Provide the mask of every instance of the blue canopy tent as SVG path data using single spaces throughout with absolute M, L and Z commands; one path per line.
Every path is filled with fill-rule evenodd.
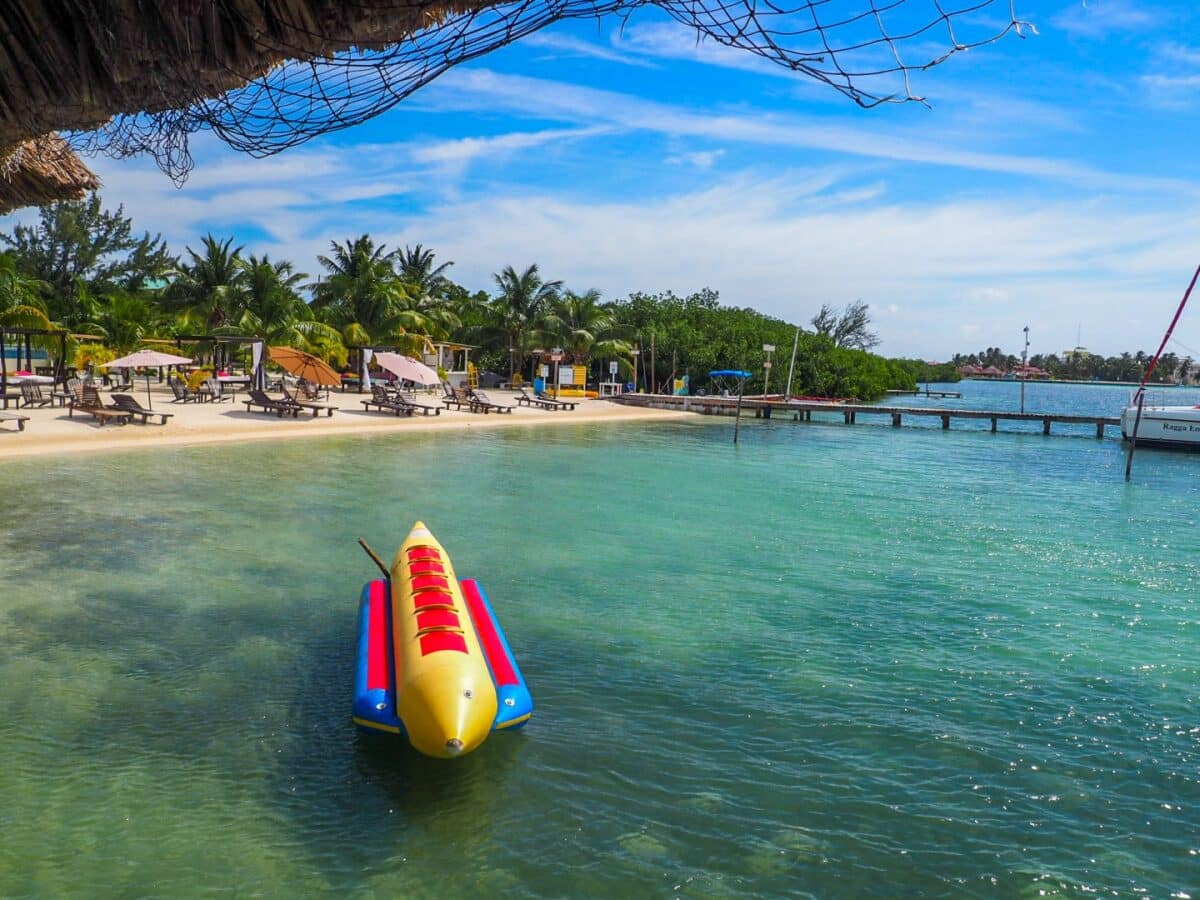
M 708 373 L 710 378 L 714 379 L 718 388 L 727 389 L 722 387 L 729 378 L 737 381 L 737 404 L 735 410 L 735 420 L 734 441 L 737 445 L 740 425 L 740 411 L 745 382 L 753 375 L 749 371 L 724 369 L 726 370 L 715 370 Z

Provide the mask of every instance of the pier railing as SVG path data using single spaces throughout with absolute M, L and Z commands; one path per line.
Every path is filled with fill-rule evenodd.
M 791 401 L 742 398 L 742 415 L 760 418 L 792 417 L 793 421 L 810 421 L 814 412 L 840 414 L 847 425 L 856 424 L 859 415 L 890 417 L 892 427 L 901 427 L 904 417 L 930 417 L 940 419 L 943 430 L 949 430 L 952 420 L 990 420 L 991 432 L 996 432 L 1000 421 L 1041 422 L 1043 434 L 1050 435 L 1052 424 L 1094 425 L 1096 438 L 1104 438 L 1104 428 L 1120 426 L 1118 417 L 1068 414 L 889 406 L 812 401 Z M 710 415 L 735 415 L 737 397 L 660 395 L 654 394 L 625 394 L 612 401 L 628 405 L 687 411 Z

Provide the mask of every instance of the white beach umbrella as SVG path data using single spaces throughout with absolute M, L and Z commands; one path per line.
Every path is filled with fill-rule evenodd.
M 440 378 L 436 370 L 412 358 L 397 353 L 382 351 L 375 354 L 375 359 L 380 365 L 400 378 L 422 385 L 434 385 L 440 383 Z
M 173 355 L 153 350 L 143 349 L 103 364 L 100 368 L 134 368 L 138 367 L 159 368 L 175 365 L 188 364 L 192 362 L 191 358 Z M 152 408 L 152 404 L 150 392 L 150 376 L 147 372 L 147 390 L 148 408 Z

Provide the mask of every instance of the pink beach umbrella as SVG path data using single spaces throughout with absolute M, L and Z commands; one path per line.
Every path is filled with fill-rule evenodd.
M 147 349 L 143 349 L 103 364 L 100 368 L 134 368 L 138 367 L 153 368 L 161 368 L 173 365 L 182 365 L 191 363 L 193 359 Z M 147 392 L 148 408 L 153 408 L 150 393 L 150 376 L 147 372 Z
M 440 383 L 440 378 L 436 370 L 412 358 L 396 353 L 383 351 L 375 354 L 375 359 L 381 367 L 391 372 L 400 378 L 422 385 L 434 385 Z

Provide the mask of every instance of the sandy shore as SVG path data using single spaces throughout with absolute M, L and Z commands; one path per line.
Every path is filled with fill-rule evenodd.
M 172 413 L 167 425 L 139 423 L 100 425 L 94 417 L 78 412 L 71 418 L 65 408 L 9 408 L 8 412 L 29 416 L 23 432 L 18 432 L 15 422 L 0 422 L 0 461 L 9 458 L 95 452 L 319 436 L 419 432 L 432 430 L 565 425 L 595 422 L 662 420 L 694 416 L 689 413 L 628 407 L 604 400 L 582 400 L 574 411 L 518 407 L 508 414 L 481 414 L 443 409 L 440 415 L 404 417 L 365 411 L 362 402 L 368 395 L 332 392 L 327 401 L 337 408 L 331 418 L 323 412 L 316 418 L 304 411 L 298 419 L 247 411 L 240 392 L 235 400 L 218 403 L 177 403 L 164 387 L 152 385 L 153 410 Z M 516 404 L 515 394 L 494 390 L 487 393 L 494 402 Z M 438 396 L 418 395 L 418 402 L 441 406 Z M 147 401 L 144 385 L 133 393 L 144 407 Z

